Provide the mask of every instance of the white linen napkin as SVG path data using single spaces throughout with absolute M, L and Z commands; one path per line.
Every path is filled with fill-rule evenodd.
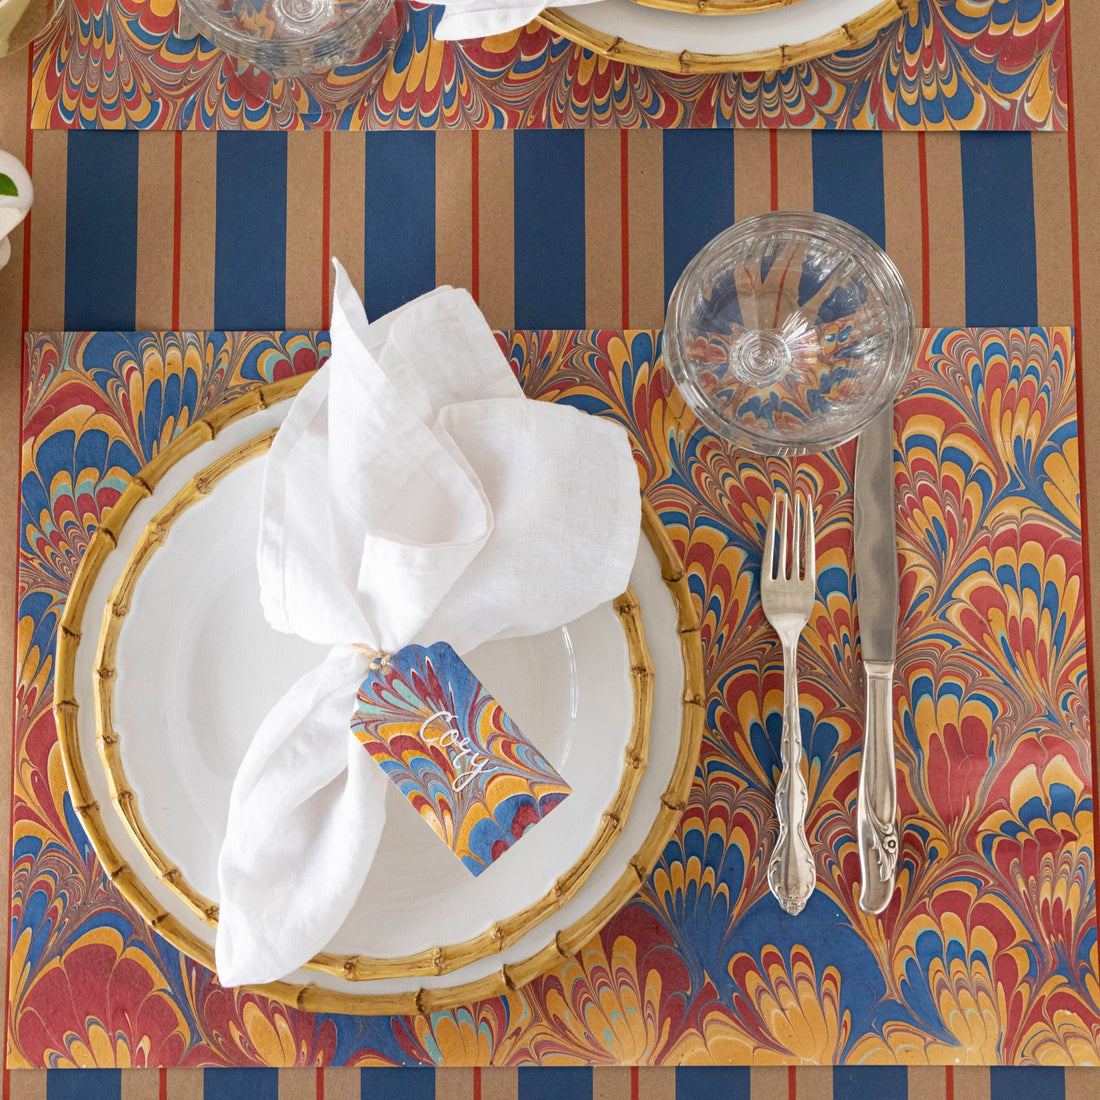
M 546 4 L 532 4 L 526 0 L 447 0 L 444 13 L 435 29 L 434 36 L 439 40 L 460 40 L 487 37 L 521 28 L 533 20 L 548 6 L 563 7 L 592 2 L 592 0 L 553 0 Z
M 273 707 L 253 737 L 234 783 L 218 871 L 220 904 L 215 963 L 223 985 L 262 983 L 283 977 L 323 950 L 355 904 L 382 834 L 387 779 L 349 730 L 355 697 L 370 662 L 361 647 L 392 652 L 409 643 L 448 642 L 461 654 L 491 639 L 538 633 L 569 622 L 625 590 L 633 564 L 640 526 L 640 484 L 624 429 L 563 405 L 527 400 L 483 318 L 467 292 L 441 287 L 370 325 L 346 274 L 337 263 L 329 362 L 302 388 L 272 445 L 265 470 L 257 560 L 264 613 L 274 628 L 334 647 L 321 665 L 301 678 Z

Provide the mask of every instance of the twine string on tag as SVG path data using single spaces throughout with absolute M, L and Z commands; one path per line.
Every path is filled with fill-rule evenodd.
M 390 652 L 378 650 L 364 644 L 353 643 L 350 647 L 367 658 L 369 667 L 372 671 L 387 667 L 394 654 Z

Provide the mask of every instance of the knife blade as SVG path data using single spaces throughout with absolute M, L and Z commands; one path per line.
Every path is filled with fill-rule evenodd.
M 862 878 L 860 908 L 875 915 L 886 908 L 894 892 L 896 866 L 899 850 L 892 696 L 899 602 L 893 459 L 893 402 L 860 433 L 857 448 L 854 497 L 856 594 L 866 693 L 864 737 L 857 806 L 857 836 Z

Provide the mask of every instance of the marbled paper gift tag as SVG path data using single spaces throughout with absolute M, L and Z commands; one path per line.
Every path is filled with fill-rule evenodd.
M 543 757 L 450 645 L 440 642 L 427 647 L 408 645 L 369 673 L 359 688 L 352 730 L 414 808 L 473 874 L 479 875 L 570 794 L 570 786 Z

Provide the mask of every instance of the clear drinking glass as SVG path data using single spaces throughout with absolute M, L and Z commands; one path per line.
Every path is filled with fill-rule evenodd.
M 179 0 L 182 32 L 200 33 L 231 56 L 277 77 L 299 76 L 329 70 L 356 58 L 393 6 L 393 0 Z
M 20 50 L 45 31 L 58 15 L 63 6 L 62 0 L 0 0 L 0 57 Z
M 748 218 L 715 237 L 688 264 L 671 295 L 664 333 L 664 357 L 688 405 L 710 429 L 737 445 L 759 454 L 799 454 L 823 450 L 853 437 L 896 396 L 912 364 L 916 339 L 913 307 L 901 276 L 885 252 L 867 236 L 840 220 L 817 213 L 784 211 Z

